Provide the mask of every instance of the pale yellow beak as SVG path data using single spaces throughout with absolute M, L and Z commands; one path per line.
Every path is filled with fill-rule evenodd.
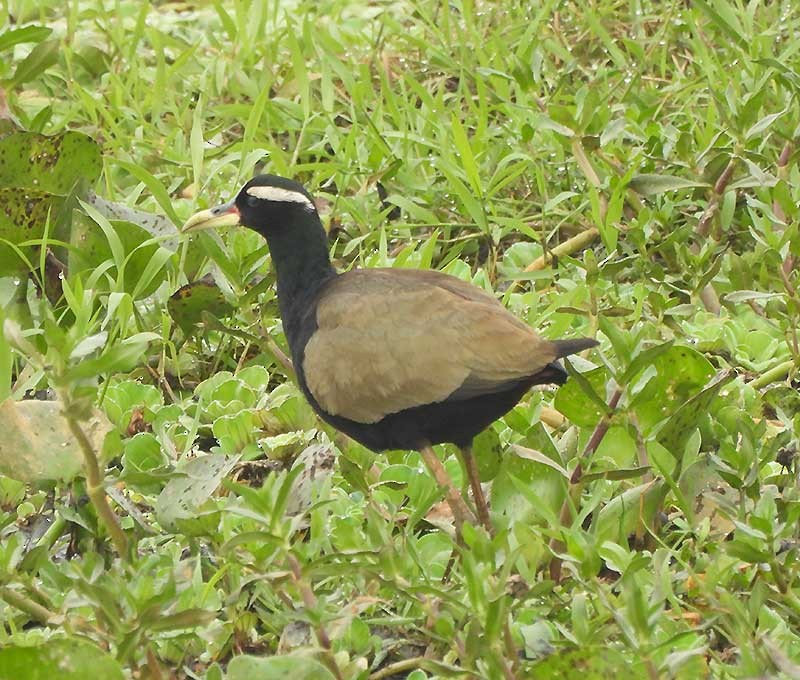
M 241 224 L 240 219 L 240 214 L 235 204 L 232 200 L 231 202 L 206 210 L 198 212 L 189 218 L 181 228 L 181 233 L 189 233 L 203 230 L 212 229 L 228 226 L 237 226 Z

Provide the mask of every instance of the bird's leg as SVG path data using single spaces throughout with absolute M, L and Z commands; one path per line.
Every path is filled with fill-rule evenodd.
M 475 523 L 474 515 L 453 483 L 441 462 L 430 445 L 421 446 L 419 451 L 427 467 L 434 477 L 439 487 L 444 491 L 446 500 L 452 511 L 458 536 L 461 536 L 461 528 L 464 522 Z
M 490 535 L 493 536 L 493 528 L 490 519 L 488 505 L 482 489 L 476 461 L 471 450 L 471 446 L 467 445 L 459 449 L 466 469 L 477 510 L 478 519 Z

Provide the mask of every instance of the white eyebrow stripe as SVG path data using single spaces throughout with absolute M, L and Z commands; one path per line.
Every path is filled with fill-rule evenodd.
M 247 189 L 247 194 L 260 199 L 277 202 L 289 202 L 302 204 L 307 210 L 312 211 L 315 209 L 313 203 L 302 193 L 279 187 L 271 186 L 254 186 Z

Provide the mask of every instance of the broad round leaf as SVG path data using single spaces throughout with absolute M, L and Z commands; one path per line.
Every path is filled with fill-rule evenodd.
M 0 680 L 85 680 L 85 678 L 101 678 L 105 680 L 122 680 L 124 676 L 121 667 L 113 657 L 93 644 L 82 640 L 72 639 L 52 639 L 44 644 L 33 647 L 8 646 L 0 650 Z
M 472 445 L 472 452 L 478 467 L 481 482 L 488 482 L 494 479 L 497 475 L 503 454 L 502 447 L 499 436 L 493 427 L 489 427 L 474 438 Z
M 82 473 L 83 455 L 62 412 L 60 402 L 30 400 L 18 402 L 8 399 L 0 404 L 0 431 L 3 435 L 0 439 L 0 473 L 21 481 L 32 482 L 57 479 L 68 481 Z M 80 423 L 96 453 L 101 451 L 105 436 L 114 428 L 101 411 L 95 410 L 90 420 Z
M 219 318 L 227 317 L 233 312 L 233 308 L 225 299 L 219 288 L 212 282 L 205 280 L 201 280 L 183 286 L 171 296 L 168 302 L 168 309 L 171 316 L 186 335 L 193 333 L 202 321 L 203 314 L 207 313 Z
M 692 348 L 684 346 L 672 346 L 655 357 L 652 365 L 656 373 L 636 395 L 631 402 L 643 431 L 647 432 L 654 426 L 676 411 L 685 402 L 700 391 L 714 373 L 713 365 L 701 354 Z
M 32 132 L 19 132 L 0 138 L 0 187 L 13 187 L 37 190 L 61 196 L 66 196 L 80 179 L 90 184 L 98 178 L 102 169 L 101 151 L 99 145 L 85 134 L 74 131 L 68 131 L 54 136 L 47 136 Z
M 11 244 L 18 247 L 22 242 L 43 238 L 48 220 L 54 225 L 63 205 L 63 198 L 34 189 L 0 188 L 0 263 L 0 269 L 5 275 L 14 272 L 27 271 L 28 267 Z M 31 263 L 36 264 L 34 246 L 25 246 L 20 248 L 21 252 Z
M 157 517 L 162 526 L 169 530 L 178 530 L 188 534 L 204 533 L 206 528 L 204 523 L 200 518 L 209 514 L 216 515 L 216 509 L 204 507 L 221 483 L 223 478 L 229 473 L 237 461 L 237 457 L 228 457 L 224 455 L 212 454 L 189 460 L 179 467 L 177 471 L 178 475 L 169 481 L 157 499 L 155 507 Z
M 569 380 L 556 391 L 553 404 L 555 408 L 565 416 L 571 422 L 582 427 L 591 427 L 597 424 L 603 414 L 596 399 L 585 390 L 578 380 Z M 594 390 L 595 395 L 604 398 L 609 373 L 605 367 L 599 367 L 581 374 L 590 389 Z
M 255 678 L 268 678 L 272 680 L 331 680 L 334 675 L 308 654 L 294 654 L 285 656 L 259 657 L 242 655 L 233 658 L 228 667 L 227 680 L 251 680 Z

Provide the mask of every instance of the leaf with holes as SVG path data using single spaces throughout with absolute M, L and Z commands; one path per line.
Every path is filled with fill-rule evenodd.
M 0 138 L 0 187 L 13 187 L 40 191 L 61 196 L 68 195 L 78 181 L 85 181 L 88 186 L 99 177 L 102 169 L 101 148 L 90 136 L 74 131 L 68 131 L 58 135 L 48 136 L 32 132 L 19 132 Z
M 210 454 L 188 460 L 177 468 L 177 476 L 169 481 L 157 499 L 155 506 L 156 515 L 160 524 L 167 530 L 176 530 L 191 535 L 203 535 L 215 526 L 218 520 L 219 511 L 211 500 L 213 495 L 227 474 L 231 471 L 238 460 L 238 456 L 231 457 L 219 454 Z
M 701 354 L 692 348 L 684 346 L 672 346 L 663 351 L 658 347 L 649 350 L 641 355 L 649 354 L 652 359 L 650 375 L 645 373 L 639 382 L 648 381 L 642 385 L 634 385 L 637 389 L 630 405 L 635 411 L 644 434 L 673 413 L 685 402 L 702 389 L 714 372 L 712 364 Z M 635 380 L 636 376 L 630 374 L 630 379 Z
M 63 205 L 63 198 L 40 191 L 29 189 L 23 190 L 7 188 L 0 188 L 0 270 L 5 274 L 28 271 L 26 260 L 35 266 L 37 247 L 20 245 L 26 242 L 43 238 L 48 221 L 52 225 L 57 222 Z
M 574 424 L 584 427 L 593 427 L 607 411 L 607 407 L 601 395 L 605 395 L 608 378 L 608 370 L 604 367 L 600 367 L 575 376 L 558 389 L 554 401 L 555 408 Z
M 184 286 L 177 290 L 170 298 L 167 305 L 170 315 L 187 337 L 197 331 L 199 326 L 203 321 L 203 314 L 209 314 L 217 318 L 224 318 L 231 315 L 234 309 L 225 299 L 220 289 L 211 280 L 203 279 Z
M 706 388 L 693 396 L 678 409 L 658 432 L 658 442 L 679 459 L 682 454 L 686 443 L 695 430 L 700 419 L 708 413 L 712 403 L 724 386 L 731 382 L 735 377 L 735 373 L 731 370 L 714 378 Z
M 111 202 L 97 195 L 92 191 L 88 191 L 85 201 L 91 205 L 102 215 L 111 221 L 129 222 L 144 230 L 154 237 L 164 239 L 159 241 L 161 246 L 173 252 L 177 250 L 179 234 L 174 224 L 163 215 L 136 209 L 121 203 Z M 190 250 L 188 256 L 192 259 L 200 259 L 201 255 Z M 162 237 L 174 237 L 167 239 Z

